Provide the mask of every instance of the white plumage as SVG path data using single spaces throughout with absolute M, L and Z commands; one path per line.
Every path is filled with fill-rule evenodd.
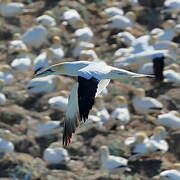
M 163 104 L 157 100 L 151 97 L 145 97 L 145 91 L 142 89 L 140 88 L 135 91 L 135 96 L 132 101 L 133 106 L 136 112 L 136 113 L 141 114 L 146 114 L 150 112 L 152 112 L 161 111 L 163 107 Z
M 44 44 L 47 39 L 48 35 L 48 31 L 44 26 L 40 25 L 36 26 L 35 26 L 29 29 L 22 35 L 21 39 L 28 47 L 33 48 L 38 48 Z
M 4 139 L 0 138 L 0 152 L 1 152 L 7 153 L 14 152 L 14 144 L 11 142 Z
M 62 164 L 67 164 L 70 160 L 70 158 L 67 150 L 61 147 L 60 147 L 59 143 L 53 143 L 47 148 L 46 148 L 43 155 L 43 159 L 47 162 L 47 164 L 51 165 Z
M 50 16 L 45 14 L 46 15 L 42 15 L 36 18 L 35 20 L 37 23 L 47 27 L 51 27 L 56 26 L 56 22 L 54 18 Z
M 177 114 L 179 113 L 175 111 L 170 111 L 170 112 L 159 115 L 158 116 L 157 120 L 159 124 L 160 124 L 169 128 L 176 129 L 180 128 L 180 116 L 176 115 Z
M 179 180 L 180 178 L 180 171 L 175 169 L 170 169 L 172 170 L 166 170 L 161 172 L 160 175 L 160 179 L 165 180 Z

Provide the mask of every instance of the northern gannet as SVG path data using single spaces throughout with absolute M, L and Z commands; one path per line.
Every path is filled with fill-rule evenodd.
M 162 126 L 158 126 L 154 129 L 153 134 L 149 139 L 151 144 L 151 151 L 154 152 L 158 151 L 159 152 L 164 153 L 168 151 L 169 147 L 169 146 L 166 140 L 165 140 L 167 133 L 166 129 Z
M 60 122 L 58 121 L 51 121 L 50 117 L 48 116 L 44 116 L 46 117 L 42 117 L 41 122 L 39 122 L 36 126 L 36 136 L 38 137 L 42 137 L 50 135 L 56 132 L 58 131 L 56 130 L 59 130 L 61 126 L 60 127 Z
M 111 17 L 118 15 L 122 15 L 121 16 L 124 14 L 123 10 L 117 7 L 111 7 L 104 9 L 101 13 L 100 11 L 100 15 L 103 17 L 108 17 L 106 18 Z
M 50 67 L 41 72 L 36 72 L 35 77 L 51 75 L 63 75 L 76 76 L 78 77 L 78 81 L 73 87 L 70 95 L 67 109 L 66 114 L 66 119 L 64 123 L 64 127 L 63 144 L 65 145 L 69 144 L 73 133 L 74 133 L 76 128 L 80 122 L 84 121 L 85 122 L 88 117 L 89 112 L 93 105 L 95 100 L 95 96 L 99 94 L 109 83 L 111 79 L 126 79 L 142 77 L 148 77 L 149 75 L 138 74 L 121 69 L 120 69 L 107 65 L 103 62 L 95 63 L 96 62 L 78 61 L 76 62 L 66 62 L 50 66 Z
M 169 128 L 176 129 L 180 128 L 180 114 L 176 111 L 170 111 L 170 112 L 158 115 L 157 119 L 157 123 L 164 126 Z
M 47 27 L 51 27 L 56 26 L 56 20 L 52 17 L 47 14 L 43 14 L 45 15 L 42 15 L 36 18 L 35 21 L 37 23 Z
M 28 47 L 33 48 L 38 48 L 44 44 L 47 39 L 48 35 L 48 29 L 45 29 L 47 28 L 41 25 L 36 25 L 38 26 L 35 26 L 29 29 L 22 35 L 21 39 Z
M 54 143 L 53 143 L 47 148 L 45 150 L 43 154 L 43 158 L 47 163 L 49 165 L 62 164 L 66 164 L 70 161 L 70 157 L 67 150 L 61 147 L 60 148 L 60 144 L 56 142 Z
M 124 15 L 117 15 L 112 17 L 108 19 L 108 25 L 107 23 L 104 27 L 106 28 L 113 29 L 121 29 L 123 30 L 129 27 L 133 27 L 134 25 L 134 23 L 136 19 L 136 15 L 132 12 L 128 12 Z
M 3 80 L 5 84 L 10 84 L 14 81 L 14 77 L 12 73 L 11 74 L 12 68 L 7 64 L 3 64 L 5 65 L 1 65 L 0 70 L 0 80 Z
M 19 50 L 20 49 L 22 49 L 27 48 L 27 47 L 24 42 L 20 39 L 21 37 L 22 36 L 18 33 L 14 33 L 13 36 L 13 40 L 9 42 L 8 51 L 10 54 L 15 52 Z
M 140 88 L 139 88 L 134 91 L 135 95 L 135 96 L 132 101 L 133 106 L 136 112 L 136 113 L 141 114 L 147 114 L 151 112 L 158 112 L 162 110 L 163 108 L 163 104 L 154 98 L 150 97 L 146 97 L 145 94 L 145 93 L 144 89 Z
M 37 94 L 40 93 L 47 93 L 52 92 L 57 89 L 58 89 L 61 84 L 61 81 L 59 77 L 55 76 L 49 76 L 45 77 L 41 77 L 34 79 L 33 79 L 28 83 L 27 88 L 28 92 L 31 93 Z
M 52 108 L 62 110 L 62 111 L 66 110 L 68 103 L 68 98 L 65 96 L 67 95 L 66 92 L 62 91 L 64 92 L 61 92 L 59 96 L 57 96 L 53 97 L 48 100 L 48 103 Z
M 19 53 L 17 57 L 12 61 L 11 66 L 15 72 L 17 72 L 26 71 L 32 64 L 32 62 L 28 54 L 28 49 L 26 48 L 21 48 L 23 49 L 19 49 L 18 52 Z
M 25 12 L 28 12 L 27 8 L 26 10 L 23 3 L 17 2 L 11 2 L 11 0 L 1 0 L 0 5 L 0 15 L 4 17 L 13 17 L 21 14 Z
M 118 120 L 118 124 L 122 125 L 127 124 L 129 123 L 130 119 L 130 114 L 128 109 L 127 102 L 126 98 L 123 96 L 116 96 L 115 99 L 116 103 L 118 107 L 112 112 L 111 116 L 116 119 Z
M 125 158 L 118 156 L 116 156 L 110 155 L 109 150 L 107 146 L 101 146 L 100 149 L 101 168 L 101 169 L 106 171 L 110 174 L 116 173 L 120 175 L 122 173 L 126 170 L 129 170 L 128 165 L 128 160 Z
M 2 93 L 0 93 L 0 105 L 4 105 L 5 104 L 7 100 L 6 101 L 6 96 Z
M 178 14 L 180 11 L 180 1 L 178 0 L 165 0 L 164 5 L 165 7 L 166 8 L 161 11 L 163 12 L 168 12 Z
M 52 44 L 50 48 L 49 49 L 51 50 L 52 54 L 52 60 L 59 60 L 63 58 L 64 56 L 64 52 L 63 48 L 61 44 L 61 41 L 59 36 L 53 36 L 52 39 Z

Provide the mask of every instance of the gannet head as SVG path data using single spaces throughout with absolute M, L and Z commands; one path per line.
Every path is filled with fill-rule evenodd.
M 64 70 L 64 63 L 58 63 L 60 64 L 56 64 L 51 66 L 40 72 L 39 71 L 35 72 L 34 77 L 34 78 L 37 77 L 42 77 L 50 75 L 56 75 L 63 74 Z
M 60 44 L 60 37 L 55 35 L 55 36 L 52 37 L 52 40 L 53 44 Z
M 21 34 L 19 33 L 14 33 L 13 36 L 13 40 L 19 40 L 21 36 Z
M 179 64 L 172 64 L 170 65 L 166 67 L 165 66 L 165 70 L 169 70 L 170 69 L 176 71 L 174 72 L 178 72 L 180 68 L 178 65 Z
M 174 20 L 168 20 L 164 22 L 163 26 L 165 29 L 169 29 L 174 28 L 176 24 L 175 24 Z
M 138 134 L 137 132 L 135 136 L 136 138 L 136 142 L 139 143 L 143 143 L 145 139 L 147 139 L 148 138 L 145 132 L 138 132 Z
M 144 89 L 140 88 L 139 88 L 134 91 L 136 92 L 134 92 L 136 96 L 141 98 L 144 97 L 145 97 L 145 93 Z
M 7 64 L 3 64 L 5 65 L 1 65 L 0 70 L 0 71 L 5 72 L 9 72 L 13 69 Z
M 167 133 L 166 129 L 162 126 L 159 126 L 154 129 L 154 133 L 152 133 L 156 136 L 159 136 L 163 138 L 164 137 L 168 134 Z
M 127 104 L 127 101 L 125 97 L 123 96 L 117 96 L 115 97 L 115 101 L 116 101 L 121 104 Z
M 131 21 L 135 22 L 136 20 L 136 14 L 134 12 L 130 11 L 126 13 L 125 16 L 129 18 Z
M 104 145 L 100 147 L 100 149 L 101 161 L 103 162 L 107 160 L 109 155 L 109 150 L 107 146 Z

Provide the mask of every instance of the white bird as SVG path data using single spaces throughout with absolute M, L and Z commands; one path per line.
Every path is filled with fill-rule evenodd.
M 27 47 L 24 42 L 20 39 L 21 37 L 22 36 L 18 33 L 14 33 L 13 36 L 13 40 L 9 42 L 8 51 L 9 53 L 13 53 L 19 50 L 19 49 L 23 49 L 27 48 Z
M 101 166 L 101 170 L 102 169 L 106 171 L 110 174 L 116 173 L 120 174 L 124 172 L 124 171 L 129 169 L 128 166 L 128 160 L 125 158 L 118 156 L 116 156 L 110 155 L 109 150 L 107 146 L 101 146 L 100 149 Z
M 52 49 L 44 49 L 46 50 L 42 50 L 42 52 L 34 59 L 34 63 L 32 64 L 34 64 L 33 69 L 35 73 L 40 70 L 44 68 L 47 68 L 50 63 L 51 63 L 54 56 L 53 51 Z
M 81 59 L 89 61 L 99 61 L 99 59 L 96 53 L 93 49 L 88 49 L 90 50 L 83 50 L 80 52 L 79 59 Z
M 136 39 L 136 37 L 129 32 L 121 32 L 116 35 L 117 41 L 119 40 L 120 41 L 124 43 L 128 46 L 131 46 Z
M 27 70 L 30 66 L 31 66 L 32 62 L 28 54 L 27 53 L 27 48 L 22 48 L 24 49 L 19 49 L 18 51 L 19 53 L 17 57 L 12 61 L 11 66 L 15 72 L 19 72 Z
M 82 51 L 85 50 L 89 50 L 94 48 L 96 46 L 92 43 L 88 42 L 82 42 L 84 41 L 80 42 L 77 42 L 75 48 L 74 48 L 72 53 L 73 55 L 73 57 L 79 57 Z
M 81 19 L 81 15 L 76 11 L 78 10 L 73 9 L 69 9 L 63 13 L 63 19 L 67 21 L 72 27 L 76 27 L 76 21 L 80 20 Z
M 176 129 L 180 128 L 180 116 L 178 112 L 176 111 L 170 111 L 170 112 L 158 115 L 157 121 L 159 125 L 160 124 L 169 128 Z
M 24 8 L 24 4 L 19 2 L 12 2 L 9 0 L 1 0 L 0 5 L 0 15 L 4 17 L 12 17 L 22 14 L 23 12 L 27 12 L 28 10 Z
M 103 123 L 101 119 L 101 118 L 96 115 L 89 115 L 87 121 L 86 119 L 85 125 L 94 125 L 94 124 L 98 127 L 102 127 Z
M 49 50 L 50 49 L 52 53 L 52 60 L 59 60 L 63 58 L 64 56 L 64 52 L 63 48 L 61 44 L 60 37 L 58 36 L 53 36 L 52 39 L 52 43 L 54 43 L 50 46 Z
M 81 42 L 79 41 L 90 42 L 91 41 L 94 35 L 92 31 L 89 27 L 85 27 L 78 29 L 74 32 L 75 38 L 76 36 L 76 41 L 78 41 Z
M 111 29 L 121 29 L 123 30 L 129 27 L 133 27 L 134 26 L 135 18 L 136 20 L 136 15 L 132 12 L 128 12 L 124 15 L 117 15 L 112 17 L 108 19 L 108 24 L 104 26 Z
M 180 70 L 179 66 L 176 64 L 172 64 L 170 65 L 164 68 L 166 69 L 163 71 L 164 79 L 165 82 L 169 82 L 177 84 L 180 84 L 180 74 L 179 70 Z
M 178 14 L 179 11 L 180 13 L 180 1 L 176 0 L 165 0 L 164 5 L 165 7 L 166 8 L 161 11 L 164 12 L 168 12 Z
M 36 127 L 36 136 L 38 137 L 42 137 L 47 136 L 52 134 L 61 128 L 60 125 L 60 121 L 51 121 L 49 116 L 46 116 L 42 118 L 42 122 L 39 122 Z
M 40 25 L 36 26 L 35 26 L 29 29 L 22 35 L 21 39 L 28 47 L 33 48 L 38 48 L 43 45 L 46 41 L 48 36 L 48 31 L 44 26 Z
M 156 151 L 163 153 L 167 152 L 169 148 L 169 146 L 166 140 L 165 139 L 165 138 L 167 134 L 167 132 L 163 126 L 158 126 L 154 129 L 153 134 L 150 138 L 151 148 L 152 153 L 153 152 L 157 152 Z
M 159 176 L 159 179 L 162 180 L 179 180 L 180 178 L 180 170 L 172 169 L 168 170 L 166 170 L 161 172 Z
M 104 16 L 107 17 L 112 17 L 117 15 L 121 15 L 121 17 L 124 13 L 123 10 L 117 7 L 110 7 L 105 9 L 99 14 L 104 17 Z
M 56 142 L 54 143 L 53 143 L 47 148 L 45 150 L 43 154 L 43 158 L 47 163 L 49 165 L 66 164 L 70 161 L 70 157 L 67 150 L 61 147 L 60 148 L 60 144 Z
M 137 158 L 141 157 L 150 153 L 151 149 L 150 150 L 151 146 L 151 145 L 148 137 L 145 132 L 139 132 L 135 134 L 136 135 L 132 137 L 128 137 L 125 141 L 125 145 L 130 147 L 131 153 L 131 155 L 129 159 L 133 160 Z
M 52 17 L 46 14 L 42 15 L 38 17 L 35 19 L 36 23 L 40 24 L 47 27 L 51 27 L 56 26 L 56 20 Z
M 158 112 L 162 110 L 163 108 L 163 104 L 154 98 L 150 97 L 146 97 L 145 94 L 145 93 L 144 89 L 140 88 L 139 88 L 134 91 L 135 95 L 133 98 L 132 103 L 134 108 L 136 112 L 136 113 L 141 114 L 147 114 L 151 112 Z
M 35 77 L 41 76 L 54 75 L 61 75 L 78 76 L 78 81 L 73 87 L 69 98 L 68 107 L 66 113 L 66 117 L 64 127 L 63 144 L 65 145 L 69 144 L 73 133 L 74 133 L 76 128 L 80 122 L 84 121 L 85 122 L 88 117 L 89 112 L 93 105 L 94 104 L 95 96 L 99 94 L 109 83 L 111 79 L 126 79 L 142 77 L 148 77 L 149 75 L 138 74 L 121 69 L 120 69 L 107 65 L 103 62 L 95 63 L 96 62 L 79 61 L 75 62 L 66 62 L 58 64 L 51 66 L 43 71 L 36 74 Z
M 0 105 L 4 105 L 5 104 L 7 100 L 6 101 L 6 96 L 2 93 L 0 93 Z
M 59 77 L 55 76 L 48 76 L 46 77 L 41 77 L 34 79 L 33 79 L 28 83 L 27 88 L 28 92 L 36 94 L 41 93 L 47 93 L 52 92 L 57 89 L 58 89 L 61 83 L 61 81 Z
M 125 97 L 121 96 L 117 96 L 116 95 L 115 100 L 118 106 L 112 113 L 111 116 L 119 121 L 117 122 L 122 125 L 122 124 L 125 125 L 123 124 L 128 124 L 130 120 L 130 115 L 127 104 L 127 99 L 126 101 Z
M 0 138 L 0 152 L 1 152 L 7 153 L 14 152 L 14 144 L 11 142 L 4 139 Z
M 48 100 L 48 105 L 49 103 L 51 107 L 56 109 L 65 110 L 66 110 L 68 103 L 68 98 L 62 95 L 60 96 L 53 97 Z
M 176 24 L 173 20 L 168 20 L 166 21 L 165 21 L 163 25 L 164 27 L 164 29 L 153 29 L 151 32 L 151 34 L 156 35 L 157 40 L 162 41 L 172 41 L 172 40 L 176 35 L 179 31 L 179 26 L 177 25 Z
M 0 80 L 2 80 L 6 83 L 4 84 L 10 84 L 14 81 L 14 77 L 12 73 L 11 74 L 12 68 L 7 64 L 3 65 L 1 65 L 0 70 Z

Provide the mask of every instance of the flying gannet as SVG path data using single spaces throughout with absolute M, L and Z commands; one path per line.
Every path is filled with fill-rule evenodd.
M 99 94 L 109 83 L 111 79 L 115 80 L 116 79 L 124 79 L 146 77 L 153 77 L 149 75 L 139 74 L 135 73 L 121 69 L 116 68 L 108 65 L 103 62 L 95 62 L 79 61 L 77 62 L 66 62 L 53 65 L 43 71 L 35 73 L 35 77 L 51 75 L 63 75 L 74 76 L 78 77 L 78 82 L 74 84 L 70 95 L 67 109 L 66 114 L 66 118 L 64 122 L 64 126 L 63 143 L 65 146 L 69 144 L 73 133 L 74 133 L 76 128 L 80 122 L 84 121 L 85 122 L 88 117 L 89 112 L 94 104 L 95 96 Z

